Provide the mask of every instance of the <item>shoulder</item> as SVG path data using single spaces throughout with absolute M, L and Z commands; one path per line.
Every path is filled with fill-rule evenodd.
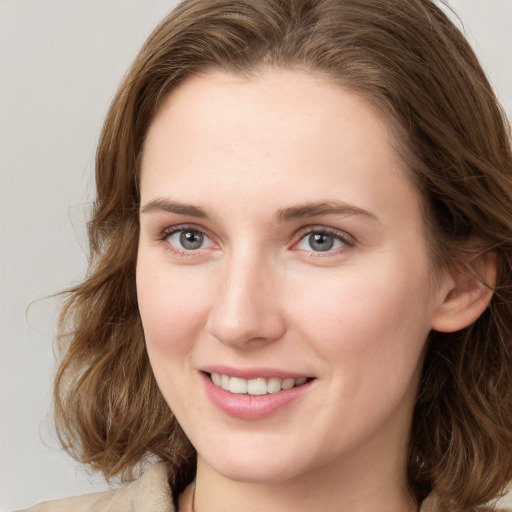
M 168 482 L 168 469 L 166 463 L 158 463 L 151 468 L 138 479 L 123 487 L 112 490 L 43 503 L 30 508 L 25 512 L 68 512 L 72 510 L 76 512 L 116 512 L 120 510 L 124 512 L 175 512 L 170 488 Z

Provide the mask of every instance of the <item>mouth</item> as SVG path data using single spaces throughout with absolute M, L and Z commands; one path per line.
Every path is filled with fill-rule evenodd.
M 260 377 L 248 379 L 213 372 L 207 374 L 215 386 L 220 388 L 233 394 L 243 395 L 260 396 L 270 394 L 274 394 L 297 387 L 301 386 L 308 382 L 312 378 L 303 377 L 295 378 L 289 377 L 287 378 L 273 377 L 268 378 Z
M 289 407 L 293 403 L 300 402 L 303 397 L 308 395 L 314 387 L 316 378 L 279 370 L 275 371 L 267 368 L 254 369 L 241 369 L 218 366 L 214 368 L 202 368 L 201 373 L 206 393 L 212 403 L 221 411 L 229 416 L 243 420 L 261 420 Z

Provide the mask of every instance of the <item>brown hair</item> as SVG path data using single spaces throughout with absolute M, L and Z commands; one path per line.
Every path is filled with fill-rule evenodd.
M 61 339 L 63 358 L 55 380 L 55 416 L 61 443 L 77 458 L 110 476 L 121 474 L 128 478 L 136 465 L 152 454 L 170 463 L 171 479 L 179 489 L 193 476 L 194 452 L 159 392 L 148 361 L 137 305 L 135 274 L 138 231 L 138 172 L 145 135 L 162 98 L 187 77 L 215 68 L 237 73 L 251 73 L 268 66 L 294 68 L 324 74 L 371 100 L 399 127 L 400 143 L 414 179 L 427 204 L 427 220 L 433 256 L 440 264 L 462 265 L 476 255 L 493 250 L 498 260 L 497 284 L 490 306 L 472 326 L 452 334 L 431 332 L 413 420 L 408 469 L 409 486 L 419 503 L 433 488 L 439 498 L 441 510 L 472 510 L 499 494 L 512 475 L 512 160 L 509 127 L 482 69 L 464 37 L 431 0 L 188 0 L 179 5 L 152 33 L 120 86 L 106 119 L 97 152 L 96 171 L 97 197 L 89 226 L 90 268 L 85 281 L 72 289 L 61 315 Z

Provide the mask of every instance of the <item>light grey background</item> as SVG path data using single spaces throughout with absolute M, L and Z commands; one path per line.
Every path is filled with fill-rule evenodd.
M 49 416 L 52 374 L 55 367 L 52 347 L 57 299 L 39 300 L 79 280 L 86 263 L 85 223 L 93 186 L 92 174 L 95 146 L 106 110 L 118 83 L 141 44 L 154 26 L 178 2 L 170 0 L 0 0 L 0 365 L 0 512 L 26 507 L 36 502 L 106 488 L 100 477 L 90 476 L 59 450 L 51 430 Z M 468 37 L 480 56 L 509 115 L 512 111 L 512 0 L 452 0 L 451 4 L 459 14 Z

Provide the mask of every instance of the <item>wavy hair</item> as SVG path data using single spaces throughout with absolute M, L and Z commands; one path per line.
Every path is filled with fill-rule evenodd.
M 464 37 L 436 4 L 428 0 L 186 0 L 161 22 L 148 39 L 121 84 L 108 113 L 97 149 L 96 168 L 97 195 L 89 228 L 90 262 L 85 281 L 71 289 L 61 312 L 59 345 L 62 357 L 54 388 L 55 420 L 61 443 L 74 457 L 109 476 L 131 477 L 134 469 L 149 456 L 169 461 L 172 482 L 179 491 L 194 475 L 195 453 L 160 393 L 149 365 L 137 304 L 135 272 L 139 224 L 139 170 L 145 136 L 162 98 L 187 78 L 214 69 L 249 75 L 267 67 L 302 69 L 334 79 L 344 87 L 365 97 L 380 109 L 395 128 L 395 140 L 426 203 L 425 216 L 433 259 L 440 265 L 467 266 L 473 257 L 491 251 L 496 255 L 498 267 L 497 284 L 489 307 L 473 325 L 454 334 L 430 333 L 411 430 L 408 469 L 409 487 L 419 503 L 434 489 L 442 511 L 474 510 L 501 493 L 512 475 L 512 161 L 510 131 L 505 116 L 480 65 Z

